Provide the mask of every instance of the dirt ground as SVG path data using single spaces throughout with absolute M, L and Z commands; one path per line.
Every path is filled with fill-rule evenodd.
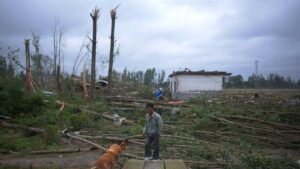
M 4 154 L 0 155 L 0 166 L 9 166 L 17 168 L 54 168 L 83 169 L 90 168 L 94 162 L 98 159 L 103 152 L 99 150 L 90 150 L 92 151 L 87 151 L 68 153 L 43 154 L 28 154 L 24 153 L 8 154 Z M 59 143 L 65 147 L 63 148 L 88 148 L 89 146 L 88 144 L 75 140 L 70 141 L 66 138 L 61 138 Z
M 4 155 L 0 156 L 0 164 L 2 165 L 9 166 L 13 166 L 25 168 L 56 168 L 81 169 L 85 169 L 90 167 L 97 158 L 101 155 L 101 151 L 97 150 L 92 150 L 94 151 L 82 152 L 71 153 L 57 154 L 41 154 L 37 155 L 23 154 L 18 154 Z
M 3 168 L 7 169 L 10 168 L 20 168 L 25 169 L 29 168 L 42 169 L 87 169 L 91 168 L 95 162 L 103 153 L 101 150 L 94 149 L 96 150 L 67 153 L 40 154 L 17 153 L 5 154 L 0 154 L 0 169 Z M 64 146 L 64 148 L 88 148 L 91 146 L 86 143 L 76 140 L 70 140 L 66 138 L 60 138 L 60 144 Z M 124 161 L 125 159 L 119 157 L 119 161 Z M 117 164 L 115 167 L 116 168 L 120 167 Z

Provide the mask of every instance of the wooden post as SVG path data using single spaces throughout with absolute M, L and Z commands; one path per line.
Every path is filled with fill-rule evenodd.
M 110 45 L 110 53 L 109 62 L 108 79 L 108 91 L 110 95 L 113 92 L 111 91 L 112 85 L 112 73 L 114 58 L 114 51 L 115 39 L 114 35 L 115 29 L 116 10 L 118 6 L 117 7 L 111 10 L 111 15 L 112 23 L 111 28 Z
M 91 97 L 94 101 L 95 97 L 95 81 L 96 73 L 95 69 L 96 63 L 96 54 L 97 32 L 97 21 L 99 17 L 99 8 L 98 10 L 96 6 L 95 8 L 90 15 L 93 21 L 93 39 L 91 40 L 92 42 L 92 55 L 91 72 L 91 86 L 90 91 Z
M 26 62 L 26 89 L 29 91 L 33 91 L 32 76 L 31 77 L 30 64 L 30 53 L 29 49 L 30 43 L 30 39 L 25 39 L 25 46 Z

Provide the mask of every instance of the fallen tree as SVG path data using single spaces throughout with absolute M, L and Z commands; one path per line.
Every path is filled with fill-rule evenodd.
M 123 138 L 117 137 L 101 136 L 94 136 L 82 135 L 78 135 L 79 137 L 87 139 L 103 139 L 111 141 L 121 141 L 125 139 L 127 139 L 129 143 L 137 144 L 143 146 L 144 146 L 144 143 L 139 142 L 131 140 L 131 139 L 135 137 Z
M 8 123 L 3 121 L 0 121 L 0 126 L 3 127 L 13 129 L 22 129 L 33 133 L 38 134 L 43 132 L 43 129 L 33 127 L 29 127 L 17 124 Z
M 106 99 L 110 101 L 125 102 L 131 102 L 142 103 L 146 104 L 148 103 L 152 103 L 156 105 L 165 106 L 178 106 L 187 107 L 189 106 L 183 103 L 185 102 L 182 102 L 182 103 L 178 105 L 178 104 L 176 105 L 164 102 L 158 101 L 149 100 L 136 98 L 120 96 L 106 96 Z
M 280 123 L 267 121 L 256 118 L 247 117 L 243 116 L 231 115 L 224 115 L 221 117 L 225 117 L 239 119 L 243 119 L 247 120 L 256 121 L 263 123 L 272 125 L 277 126 L 283 127 L 296 129 L 299 130 L 300 128 L 300 126 L 296 126 L 287 124 Z
M 252 130 L 261 131 L 259 132 L 275 133 L 279 135 L 281 135 L 283 133 L 300 133 L 300 131 L 296 130 L 288 131 L 278 130 L 262 128 L 254 127 L 239 123 L 239 122 L 234 121 L 226 119 L 221 117 L 217 117 L 213 115 L 210 115 L 210 117 L 215 119 L 226 123 L 231 125 L 235 125 L 240 127 L 245 128 Z
M 70 138 L 78 140 L 89 144 L 98 149 L 103 150 L 101 151 L 106 152 L 107 149 L 104 147 L 100 145 L 86 139 L 79 136 L 73 135 L 66 129 L 65 128 L 62 132 L 62 134 Z M 141 157 L 135 156 L 130 154 L 124 153 L 123 152 L 121 156 L 128 158 L 140 159 L 144 159 Z
M 108 120 L 114 121 L 114 117 L 110 115 L 109 115 L 106 113 L 98 113 L 95 111 L 80 107 L 81 106 L 75 106 L 66 102 L 58 101 L 56 101 L 57 104 L 62 105 L 68 106 L 73 108 L 77 108 L 81 111 L 82 111 L 95 115 L 100 116 Z M 135 123 L 134 121 L 125 119 L 122 122 L 122 124 L 131 125 Z
M 54 150 L 42 150 L 32 151 L 28 153 L 31 154 L 53 154 L 66 153 L 70 153 L 79 152 L 88 151 L 95 150 L 95 148 L 94 147 L 90 147 L 88 148 L 69 148 Z

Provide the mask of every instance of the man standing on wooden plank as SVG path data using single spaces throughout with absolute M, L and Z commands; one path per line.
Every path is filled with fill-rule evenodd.
M 150 103 L 149 102 L 146 106 L 147 112 L 145 119 L 145 126 L 143 130 L 143 135 L 146 136 L 145 151 L 145 160 L 159 160 L 159 145 L 160 133 L 162 129 L 163 125 L 163 123 L 162 119 L 160 115 L 154 111 L 154 104 Z M 151 146 L 153 144 L 154 148 L 153 155 L 151 151 Z

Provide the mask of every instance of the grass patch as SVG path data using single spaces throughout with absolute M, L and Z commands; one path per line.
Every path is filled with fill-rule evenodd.
M 0 152 L 4 153 L 10 151 L 20 151 L 24 152 L 29 151 L 40 149 L 43 149 L 45 146 L 45 144 L 41 138 L 41 136 L 39 135 L 37 135 L 29 137 L 25 137 L 21 134 L 23 133 L 17 133 L 11 130 L 6 131 L 2 130 L 1 129 L 1 134 L 2 138 L 0 140 Z

